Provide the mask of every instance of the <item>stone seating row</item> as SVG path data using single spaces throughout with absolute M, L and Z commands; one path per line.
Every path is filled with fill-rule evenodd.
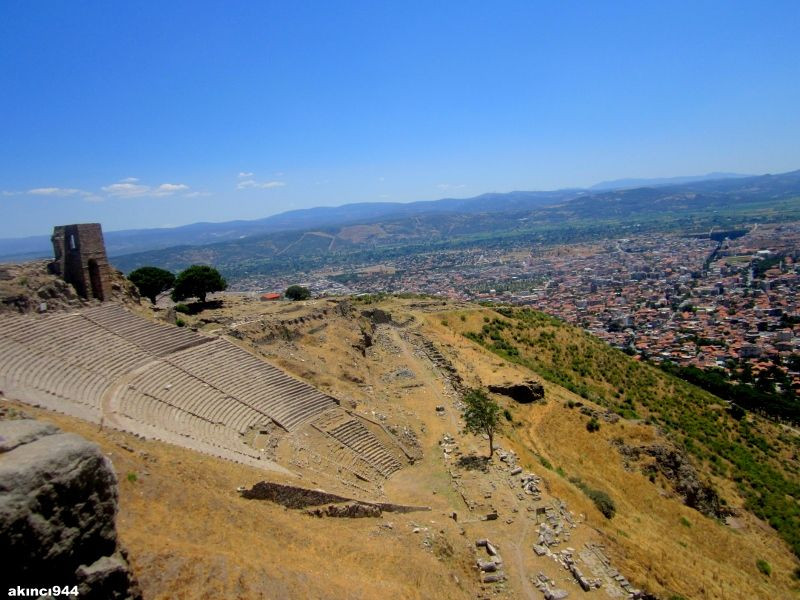
M 244 432 L 252 425 L 269 421 L 270 415 L 257 411 L 238 399 L 225 394 L 216 387 L 168 362 L 161 361 L 155 364 L 130 381 L 129 385 L 142 393 L 169 403 L 181 409 L 198 415 L 211 422 L 226 426 L 239 433 Z
M 152 425 L 157 424 L 158 428 L 217 447 L 226 449 L 253 458 L 259 458 L 259 453 L 243 443 L 239 435 L 232 429 L 226 426 L 209 420 L 198 414 L 159 398 L 143 393 L 129 384 L 121 392 L 118 399 L 118 405 L 121 412 L 131 419 Z
M 83 318 L 100 327 L 119 336 L 141 348 L 145 351 L 156 356 L 163 356 L 191 346 L 202 344 L 212 339 L 189 330 L 165 324 L 155 323 L 142 318 L 115 304 L 107 303 L 97 307 L 83 310 L 79 313 Z
M 2 337 L 0 342 L 0 374 L 21 386 L 27 386 L 53 395 L 99 409 L 102 395 L 109 384 L 108 379 L 101 374 L 88 369 L 78 364 L 65 364 L 61 357 L 37 351 L 9 337 Z
M 176 354 L 168 358 L 171 363 L 203 380 L 213 382 L 216 388 L 228 395 L 237 398 L 254 409 L 269 415 L 276 422 L 290 432 L 328 409 L 338 405 L 336 401 L 307 384 L 254 357 L 242 349 L 224 340 L 218 340 Z
M 366 460 L 380 472 L 387 477 L 402 467 L 401 463 L 395 458 L 390 453 L 383 445 L 366 427 L 356 420 L 352 418 L 344 423 L 327 431 L 330 435 L 352 449 Z

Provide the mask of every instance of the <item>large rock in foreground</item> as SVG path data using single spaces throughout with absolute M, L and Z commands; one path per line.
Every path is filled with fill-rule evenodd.
M 64 433 L 52 425 L 28 419 L 0 421 L 0 553 L 4 556 L 0 579 L 0 589 L 60 586 L 77 587 L 80 599 L 141 599 L 141 594 L 117 541 L 115 525 L 118 493 L 116 477 L 111 465 L 96 445 L 75 434 Z

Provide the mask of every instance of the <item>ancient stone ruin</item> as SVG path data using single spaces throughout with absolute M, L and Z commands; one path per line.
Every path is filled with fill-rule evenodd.
M 431 511 L 430 507 L 403 505 L 391 503 L 361 501 L 316 489 L 310 489 L 267 481 L 262 481 L 247 489 L 243 487 L 238 490 L 241 496 L 247 499 L 266 500 L 294 509 L 313 508 L 306 513 L 316 516 L 359 518 L 364 517 L 378 517 L 384 512 L 406 513 L 420 511 Z
M 265 469 L 289 472 L 266 457 L 266 452 L 247 443 L 248 432 L 279 428 L 298 445 L 314 439 L 314 448 L 331 445 L 320 453 L 304 445 L 291 459 L 291 465 L 339 474 L 345 478 L 377 485 L 404 466 L 402 451 L 381 426 L 342 408 L 339 401 L 225 340 L 181 328 L 150 322 L 111 302 L 78 311 L 48 315 L 36 319 L 20 315 L 0 315 L 0 357 L 0 388 L 8 396 L 89 421 Z
M 111 274 L 103 239 L 100 223 L 55 226 L 51 240 L 53 244 L 55 260 L 50 264 L 50 270 L 61 277 L 68 283 L 72 284 L 79 295 L 87 299 L 93 298 L 102 301 L 109 299 L 111 295 Z

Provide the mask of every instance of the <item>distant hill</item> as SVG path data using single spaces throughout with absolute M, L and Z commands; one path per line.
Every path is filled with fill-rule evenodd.
M 103 232 L 108 253 L 111 257 L 184 245 L 202 245 L 225 241 L 233 241 L 257 235 L 285 231 L 292 231 L 433 213 L 472 213 L 493 210 L 530 209 L 560 202 L 585 194 L 583 190 L 563 190 L 548 192 L 531 192 L 489 193 L 466 199 L 447 198 L 438 200 L 406 203 L 356 203 L 333 207 L 319 207 L 294 210 L 255 220 L 240 220 L 217 223 L 201 222 L 173 228 L 140 229 Z M 11 261 L 50 257 L 52 252 L 49 234 L 22 238 L 0 239 L 0 260 Z
M 691 176 L 680 176 L 665 178 L 630 178 L 604 181 L 591 186 L 589 190 L 601 190 L 624 189 L 642 187 L 652 187 L 670 185 L 675 185 L 703 181 L 752 177 L 752 175 L 737 174 L 733 173 L 713 172 L 705 175 Z
M 339 267 L 356 263 L 376 263 L 406 255 L 480 245 L 485 248 L 507 246 L 511 243 L 564 243 L 676 228 L 689 232 L 700 232 L 712 227 L 730 228 L 757 220 L 800 219 L 800 170 L 786 174 L 697 182 L 679 185 L 588 193 L 574 192 L 492 194 L 473 199 L 440 201 L 409 208 L 406 212 L 386 214 L 337 224 L 332 220 L 320 226 L 255 235 L 212 244 L 181 246 L 115 257 L 112 262 L 125 272 L 143 265 L 155 265 L 175 271 L 196 263 L 215 264 L 232 280 L 247 276 L 297 272 L 327 266 Z
M 228 243 L 230 248 L 242 248 L 237 258 L 247 257 L 246 246 L 272 248 L 266 255 L 279 252 L 303 234 L 319 230 L 329 236 L 338 236 L 339 229 L 360 225 L 388 224 L 384 234 L 353 242 L 351 230 L 329 247 L 340 251 L 345 246 L 378 246 L 399 241 L 404 244 L 413 239 L 432 241 L 448 236 L 487 235 L 500 230 L 504 234 L 529 228 L 532 221 L 552 227 L 560 227 L 578 220 L 663 215 L 673 211 L 681 213 L 711 210 L 727 210 L 751 201 L 765 203 L 800 195 L 800 170 L 789 173 L 748 177 L 731 174 L 719 174 L 658 180 L 621 180 L 596 185 L 592 190 L 570 189 L 551 191 L 517 191 L 505 193 L 489 193 L 466 199 L 446 198 L 438 200 L 403 203 L 362 203 L 294 210 L 256 220 L 241 220 L 218 223 L 198 223 L 172 228 L 127 230 L 104 232 L 108 254 L 126 270 L 140 263 L 134 255 L 166 265 L 184 264 L 182 260 L 173 260 L 176 250 L 185 255 L 208 256 L 216 260 L 218 244 Z M 49 235 L 16 239 L 0 239 L 0 261 L 12 261 L 51 256 Z M 623 184 L 639 181 L 653 182 L 649 186 L 631 187 Z M 293 252 L 302 254 L 303 244 L 293 246 Z M 199 249 L 214 246 L 210 254 Z M 615 189 L 602 189 L 597 186 L 613 185 Z

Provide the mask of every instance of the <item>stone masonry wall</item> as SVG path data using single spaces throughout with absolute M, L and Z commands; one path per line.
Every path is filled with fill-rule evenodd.
M 111 298 L 111 272 L 105 249 L 100 223 L 89 223 L 58 226 L 54 228 L 52 239 L 55 259 L 51 266 L 52 271 L 74 286 L 78 294 L 85 298 L 95 298 L 102 301 Z

